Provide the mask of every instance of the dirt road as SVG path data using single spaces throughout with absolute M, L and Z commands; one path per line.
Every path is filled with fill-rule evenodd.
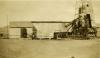
M 75 56 L 75 58 L 99 58 L 99 56 L 98 56 L 100 51 L 99 50 L 100 46 L 99 48 L 99 44 L 100 40 L 4 40 L 6 39 L 2 40 L 1 38 L 0 43 L 0 58 L 71 58 L 71 56 Z

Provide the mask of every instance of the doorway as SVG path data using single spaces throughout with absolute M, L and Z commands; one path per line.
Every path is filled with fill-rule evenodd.
M 27 29 L 25 28 L 21 28 L 21 38 L 27 38 Z

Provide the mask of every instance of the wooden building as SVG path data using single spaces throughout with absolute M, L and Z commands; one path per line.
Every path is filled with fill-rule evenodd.
M 11 22 L 10 21 L 9 32 L 9 38 L 26 38 L 30 37 L 30 36 L 32 33 L 32 28 L 35 27 L 31 24 L 33 23 L 23 21 L 19 21 L 13 22 L 15 21 Z
M 65 24 L 68 24 L 69 22 L 55 21 L 12 21 L 11 23 L 10 21 L 9 33 L 9 37 L 12 38 L 30 38 L 33 33 L 35 32 L 38 39 L 39 38 L 53 38 L 54 31 L 55 32 L 65 32 L 66 30 Z

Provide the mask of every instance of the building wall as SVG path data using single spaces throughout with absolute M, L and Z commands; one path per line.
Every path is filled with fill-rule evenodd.
M 12 38 L 20 38 L 20 34 L 21 36 L 20 31 L 21 31 L 20 28 L 9 28 L 9 37 Z
M 49 38 L 47 37 L 52 38 L 53 37 L 53 33 L 56 32 L 62 32 L 66 30 L 64 24 L 65 23 L 33 23 L 33 24 L 37 30 L 37 37 L 40 38 Z
M 27 37 L 30 38 L 32 34 L 33 30 L 32 32 L 32 28 L 26 28 L 27 30 L 27 35 L 28 33 Z
M 21 38 L 21 28 L 9 28 L 9 37 L 12 38 Z M 27 37 L 31 37 L 30 36 L 32 33 L 32 28 L 26 28 L 27 30 L 27 35 L 28 33 Z

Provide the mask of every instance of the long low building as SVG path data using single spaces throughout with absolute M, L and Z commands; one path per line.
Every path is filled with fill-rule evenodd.
M 33 33 L 35 32 L 36 36 L 39 38 L 53 38 L 54 31 L 55 32 L 65 32 L 66 30 L 66 29 L 65 25 L 71 22 L 56 21 L 12 21 L 11 23 L 10 21 L 9 32 L 9 37 L 12 38 L 30 38 Z
M 36 35 L 38 39 L 39 38 L 53 38 L 55 32 L 66 32 L 67 30 L 65 26 L 71 22 L 56 21 L 12 21 L 11 23 L 10 21 L 9 30 L 9 38 L 32 38 L 33 36 L 31 35 Z M 100 27 L 97 27 L 97 36 L 100 37 Z

